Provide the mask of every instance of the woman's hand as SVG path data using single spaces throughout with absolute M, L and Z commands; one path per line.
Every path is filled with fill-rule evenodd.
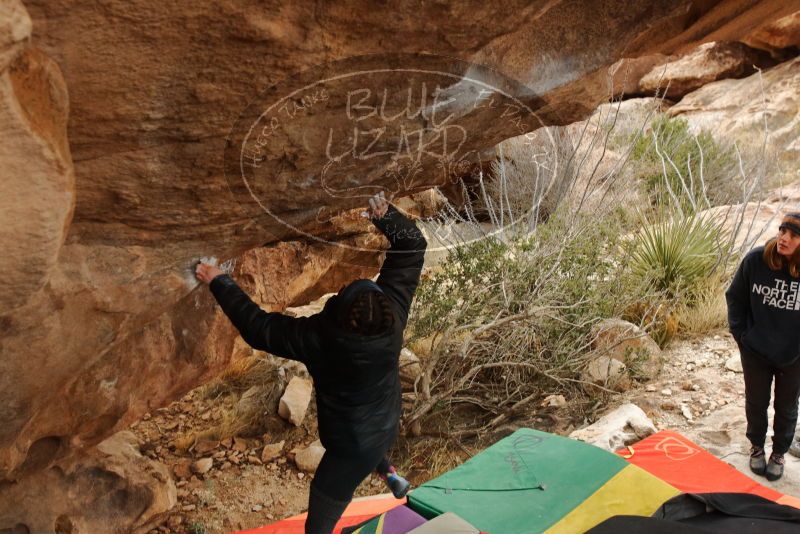
M 361 215 L 368 218 L 382 218 L 387 212 L 389 203 L 386 199 L 383 190 L 381 192 L 370 197 L 369 202 L 370 207 L 369 211 L 362 212 Z
M 207 264 L 200 262 L 197 266 L 195 271 L 197 279 L 202 282 L 208 284 L 217 276 L 225 272 L 217 267 Z

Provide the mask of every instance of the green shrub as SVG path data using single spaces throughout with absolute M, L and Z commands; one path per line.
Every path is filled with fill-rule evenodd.
M 410 332 L 409 345 L 421 340 L 432 341 L 423 362 L 425 369 L 420 395 L 410 413 L 411 419 L 449 409 L 464 399 L 481 399 L 480 405 L 492 418 L 506 406 L 527 399 L 537 391 L 574 392 L 588 358 L 591 328 L 601 319 L 616 316 L 648 290 L 644 282 L 630 273 L 616 253 L 620 248 L 621 223 L 618 209 L 607 213 L 579 214 L 558 208 L 533 234 L 506 241 L 491 237 L 453 249 L 443 263 L 419 284 L 409 322 Z
M 695 136 L 689 130 L 688 122 L 682 118 L 670 118 L 662 114 L 654 120 L 650 130 L 635 141 L 631 154 L 633 171 L 644 184 L 653 205 L 668 205 L 678 203 L 680 208 L 692 211 L 705 209 L 712 206 L 730 203 L 737 193 L 735 176 L 737 172 L 735 153 L 731 147 L 716 141 L 710 133 L 702 132 Z

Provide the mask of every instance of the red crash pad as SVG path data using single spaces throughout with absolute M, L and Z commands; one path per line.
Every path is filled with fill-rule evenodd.
M 383 495 L 355 500 L 348 506 L 333 533 L 340 534 L 342 528 L 357 525 L 398 506 L 405 504 L 407 499 L 397 499 L 390 494 Z M 307 514 L 303 513 L 259 528 L 242 531 L 236 534 L 304 534 L 304 525 Z
M 685 493 L 748 493 L 760 496 L 779 503 L 800 507 L 800 500 L 764 486 L 713 455 L 687 438 L 676 432 L 665 430 L 656 433 L 630 447 L 620 449 L 617 453 L 633 464 L 649 472 Z

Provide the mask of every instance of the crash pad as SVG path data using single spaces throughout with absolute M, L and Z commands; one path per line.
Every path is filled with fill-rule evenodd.
M 350 503 L 334 530 L 334 534 L 340 534 L 343 528 L 360 524 L 376 516 L 406 503 L 406 498 L 398 500 L 389 493 L 377 496 L 357 499 Z M 271 524 L 253 529 L 238 532 L 237 534 L 304 534 L 304 525 L 307 514 L 303 513 Z
M 631 446 L 618 450 L 617 454 L 624 458 L 630 463 L 639 467 L 686 493 L 747 493 L 760 496 L 778 503 L 798 507 L 800 500 L 763 485 L 707 451 L 681 434 L 664 429 Z
M 679 493 L 675 488 L 612 453 L 579 441 L 531 429 L 520 429 L 475 456 L 460 466 L 420 486 L 409 497 L 409 506 L 425 517 L 431 518 L 446 512 L 453 512 L 482 531 L 505 534 L 546 532 L 583 532 L 607 518 L 620 513 L 649 515 L 665 501 Z

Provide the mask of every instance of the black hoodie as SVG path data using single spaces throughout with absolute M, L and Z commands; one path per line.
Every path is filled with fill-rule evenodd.
M 403 331 L 407 322 L 411 302 L 420 278 L 427 243 L 417 225 L 390 205 L 383 218 L 371 220 L 388 238 L 390 246 L 376 282 L 392 302 L 396 317 L 394 328 L 387 332 L 372 336 L 354 334 L 342 329 L 336 317 L 338 295 L 331 296 L 322 311 L 312 316 L 295 318 L 280 313 L 261 310 L 228 275 L 219 275 L 212 280 L 210 288 L 221 307 L 247 343 L 256 349 L 304 363 L 314 381 L 318 414 L 320 440 L 326 449 L 344 455 L 356 455 L 379 448 L 387 449 L 396 438 L 401 410 L 401 391 L 398 368 L 399 354 L 403 345 Z
M 726 293 L 728 308 L 728 320 L 731 333 L 739 345 L 779 367 L 783 367 L 794 363 L 800 355 L 800 279 L 792 277 L 785 267 L 780 271 L 772 271 L 763 259 L 764 247 L 760 246 L 749 252 L 742 261 Z

